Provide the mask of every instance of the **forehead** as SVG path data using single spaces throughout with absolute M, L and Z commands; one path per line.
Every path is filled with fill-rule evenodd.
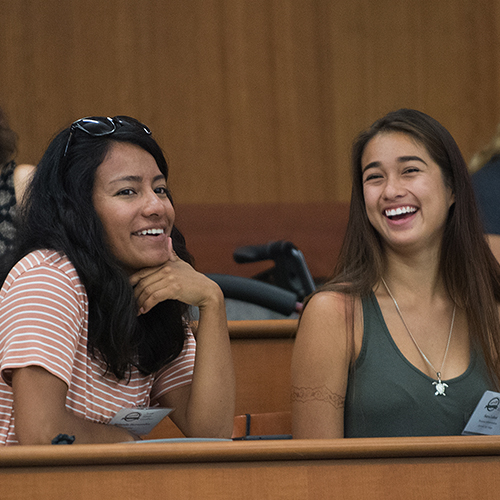
M 389 131 L 387 132 L 380 132 L 367 142 L 363 151 L 361 159 L 361 165 L 363 166 L 374 161 L 388 161 L 403 156 L 410 156 L 417 155 L 428 160 L 432 159 L 425 145 L 415 137 L 403 132 Z
M 152 175 L 157 176 L 162 173 L 159 168 L 154 157 L 150 153 L 139 146 L 131 143 L 119 142 L 112 142 L 108 151 L 104 159 L 97 169 L 96 174 L 96 180 L 106 181 L 125 176 L 138 176 L 143 177 Z

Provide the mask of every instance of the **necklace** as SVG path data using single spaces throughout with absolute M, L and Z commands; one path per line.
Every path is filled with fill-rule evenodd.
M 436 370 L 432 364 L 420 348 L 406 323 L 396 300 L 392 294 L 383 277 L 381 279 L 389 295 L 393 301 L 399 316 L 405 328 L 417 349 L 423 358 L 431 368 L 437 374 L 437 380 L 432 382 L 436 389 L 435 396 L 439 395 L 446 396 L 445 391 L 449 384 L 444 383 L 441 378 L 441 374 L 446 360 L 451 339 L 454 324 L 456 309 L 456 304 L 454 305 L 450 329 L 446 348 L 440 370 Z

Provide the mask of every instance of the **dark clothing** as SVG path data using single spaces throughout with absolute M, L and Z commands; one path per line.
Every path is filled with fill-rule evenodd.
M 344 433 L 345 437 L 383 437 L 449 435 L 460 435 L 479 401 L 486 390 L 495 390 L 490 380 L 483 356 L 476 351 L 472 350 L 470 364 L 466 371 L 458 377 L 443 381 L 448 385 L 445 396 L 435 394 L 436 390 L 432 379 L 414 366 L 403 356 L 390 335 L 375 295 L 363 299 L 364 332 L 361 351 L 354 367 L 354 372 L 350 373 L 345 404 Z
M 472 181 L 480 213 L 483 222 L 485 234 L 500 234 L 500 154 L 493 157 L 479 170 L 472 175 Z

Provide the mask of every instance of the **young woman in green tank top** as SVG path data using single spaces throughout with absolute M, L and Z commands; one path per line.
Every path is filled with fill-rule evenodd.
M 359 135 L 353 147 L 352 162 L 353 181 L 350 217 L 341 254 L 332 280 L 315 292 L 306 303 L 297 334 L 292 364 L 293 435 L 297 438 L 326 438 L 460 434 L 475 407 L 485 390 L 498 390 L 500 341 L 499 305 L 500 301 L 500 266 L 491 252 L 483 235 L 467 168 L 457 145 L 447 130 L 431 117 L 415 110 L 401 109 L 384 116 Z

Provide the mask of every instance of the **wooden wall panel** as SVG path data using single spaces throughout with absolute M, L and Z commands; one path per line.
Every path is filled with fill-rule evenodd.
M 54 133 L 80 116 L 95 114 L 131 114 L 151 126 L 171 161 L 173 194 L 179 203 L 243 203 L 345 201 L 349 199 L 349 147 L 356 133 L 384 113 L 398 107 L 416 107 L 438 118 L 455 136 L 467 159 L 491 137 L 500 118 L 498 62 L 500 58 L 499 30 L 500 8 L 494 0 L 121 0 L 0 0 L 0 104 L 7 111 L 13 128 L 19 133 L 19 161 L 36 162 Z

